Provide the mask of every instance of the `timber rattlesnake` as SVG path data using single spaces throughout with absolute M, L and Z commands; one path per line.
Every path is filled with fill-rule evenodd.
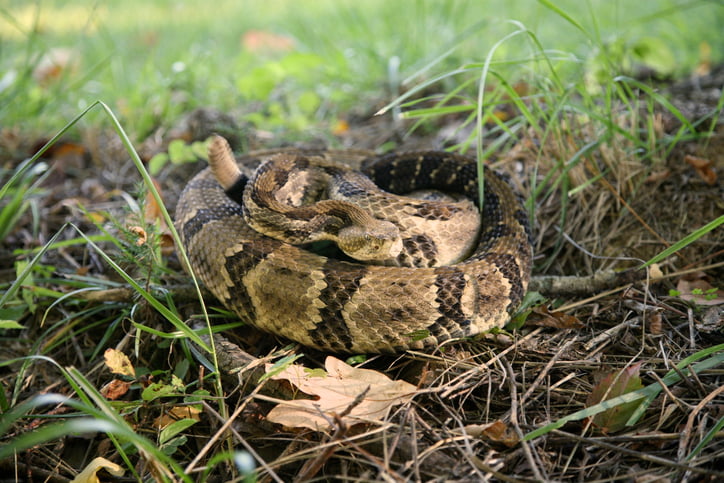
M 243 199 L 253 199 L 243 192 L 249 178 L 236 167 L 224 138 L 214 137 L 209 148 L 210 166 L 192 179 L 182 193 L 176 209 L 176 225 L 194 271 L 216 297 L 243 320 L 259 328 L 321 350 L 346 353 L 374 353 L 433 348 L 445 340 L 470 336 L 506 324 L 528 287 L 532 257 L 527 214 L 510 186 L 491 170 L 485 168 L 485 197 L 480 232 L 469 256 L 458 263 L 440 266 L 414 256 L 427 244 L 405 246 L 407 263 L 418 266 L 380 266 L 327 257 L 256 232 L 244 219 Z M 284 168 L 284 159 L 299 158 L 311 164 L 332 166 L 343 160 L 355 164 L 382 189 L 399 194 L 421 189 L 432 189 L 462 194 L 478 205 L 477 161 L 460 155 L 435 151 L 404 153 L 374 156 L 367 152 L 323 150 L 280 150 L 246 154 L 240 159 L 242 167 L 268 157 L 282 159 L 262 191 L 285 186 L 291 167 Z M 316 208 L 298 200 L 291 204 L 308 212 Z M 428 210 L 421 217 L 440 218 L 439 210 Z M 258 173 L 251 178 L 257 183 Z

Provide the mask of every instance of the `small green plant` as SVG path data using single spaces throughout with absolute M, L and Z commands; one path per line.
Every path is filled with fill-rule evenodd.
M 43 191 L 40 186 L 50 173 L 46 163 L 35 163 L 29 159 L 20 164 L 12 171 L 0 168 L 0 241 L 5 239 L 29 208 L 36 212 L 33 208 L 37 199 L 43 195 Z M 37 227 L 37 216 L 31 225 Z
M 197 141 L 189 144 L 179 139 L 170 141 L 167 152 L 161 152 L 153 156 L 149 162 L 148 169 L 151 175 L 156 176 L 167 163 L 178 164 L 194 162 L 200 159 L 206 159 L 207 155 L 207 142 Z
M 50 306 L 49 311 L 57 304 L 69 304 L 77 310 L 69 318 L 52 324 L 47 333 L 72 330 L 80 334 L 101 324 L 109 328 L 92 357 L 96 357 L 108 333 L 127 317 L 140 332 L 152 334 L 161 343 L 190 340 L 201 350 L 209 354 L 212 364 L 216 364 L 212 341 L 210 346 L 184 322 L 166 291 L 157 289 L 155 278 L 140 282 L 118 263 L 113 256 L 99 246 L 99 242 L 109 242 L 124 253 L 131 245 L 118 240 L 98 225 L 102 235 L 88 235 L 68 223 L 39 249 L 27 253 L 28 258 L 16 262 L 16 279 L 0 295 L 0 328 L 9 329 L 23 328 L 18 322 L 27 313 L 37 312 L 41 306 L 36 297 L 50 297 L 56 299 Z M 179 369 L 181 374 L 160 372 L 154 375 L 159 381 L 150 384 L 142 391 L 140 400 L 132 404 L 109 402 L 78 370 L 58 368 L 78 399 L 61 398 L 53 394 L 36 397 L 23 404 L 16 404 L 23 381 L 31 365 L 42 361 L 55 362 L 46 356 L 36 356 L 16 360 L 0 361 L 0 365 L 20 363 L 13 395 L 9 398 L 1 397 L 8 409 L 0 427 L 0 435 L 12 425 L 27 417 L 31 411 L 41 410 L 49 404 L 65 404 L 75 410 L 74 418 L 11 438 L 0 450 L 0 459 L 41 443 L 55 440 L 71 434 L 105 431 L 113 441 L 127 468 L 133 472 L 129 449 L 134 446 L 147 460 L 161 480 L 177 480 L 190 481 L 175 461 L 169 457 L 187 442 L 182 433 L 196 422 L 194 418 L 183 417 L 164 426 L 155 444 L 134 431 L 123 416 L 145 405 L 180 400 L 183 405 L 192 407 L 208 395 L 208 391 L 189 389 L 181 380 L 185 370 Z M 76 298 L 88 291 L 102 289 L 103 282 L 97 280 L 81 282 L 69 293 L 54 292 L 42 287 L 39 282 L 52 276 L 54 269 L 40 262 L 49 251 L 74 243 L 83 243 L 117 273 L 144 303 L 176 327 L 174 333 L 164 333 L 146 326 L 139 318 L 144 312 L 138 311 L 139 303 L 125 304 L 113 321 L 97 316 L 110 305 L 81 309 Z M 34 195 L 38 176 L 32 168 L 43 153 L 93 108 L 99 107 L 108 115 L 145 181 L 145 187 L 159 207 L 160 215 L 180 246 L 172 221 L 147 171 L 111 110 L 98 101 L 69 123 L 15 173 L 4 185 L 0 195 L 10 197 L 20 207 L 24 199 L 18 194 L 23 182 Z M 143 256 L 125 257 L 145 266 L 159 257 L 156 253 L 149 253 Z M 42 337 L 34 345 L 32 353 L 43 353 L 55 347 Z M 64 230 L 75 230 L 79 236 L 71 240 L 57 241 Z M 221 395 L 220 379 L 211 373 L 216 394 Z M 70 277 L 64 284 L 69 287 L 83 277 Z M 225 414 L 223 401 L 218 413 Z

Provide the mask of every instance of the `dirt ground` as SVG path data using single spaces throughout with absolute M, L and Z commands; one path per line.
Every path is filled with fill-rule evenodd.
M 569 159 L 594 136 L 585 122 L 570 120 L 570 135 L 543 140 L 532 129 L 517 145 L 495 157 L 494 166 L 508 174 L 527 198 L 537 188 L 534 277 L 573 277 L 573 284 L 562 288 L 540 278 L 535 286 L 547 297 L 544 306 L 534 310 L 524 326 L 513 331 L 450 344 L 435 353 L 369 358 L 363 366 L 415 385 L 419 393 L 377 424 L 350 426 L 339 420 L 328 433 L 283 427 L 265 419 L 274 404 L 267 398 L 291 394 L 289 385 L 271 383 L 255 388 L 250 367 L 224 384 L 228 413 L 236 415 L 226 439 L 206 445 L 223 423 L 213 411 L 220 403 L 210 400 L 198 423 L 189 429 L 173 457 L 185 467 L 201 450 L 211 455 L 225 448 L 224 443 L 257 454 L 260 481 L 324 480 L 361 481 L 563 481 L 721 481 L 724 477 L 722 362 L 699 370 L 693 362 L 674 371 L 680 378 L 658 393 L 634 427 L 620 427 L 620 414 L 606 413 L 602 418 L 573 420 L 539 438 L 522 442 L 521 435 L 594 404 L 588 396 L 615 385 L 610 378 L 622 373 L 646 387 L 661 381 L 677 362 L 711 348 L 702 361 L 721 356 L 724 339 L 724 231 L 721 226 L 663 261 L 650 272 L 625 273 L 724 213 L 724 124 L 720 106 L 724 67 L 707 74 L 659 86 L 660 91 L 692 121 L 719 109 L 719 118 L 696 125 L 704 133 L 714 122 L 710 137 L 683 140 L 671 149 L 656 149 L 658 159 L 624 159 L 631 147 L 623 140 L 597 146 L 586 160 L 568 172 L 568 191 L 553 185 L 545 176 L 556 169 L 556 160 Z M 186 382 L 202 378 L 205 370 L 177 343 L 136 330 L 131 320 L 158 331 L 174 330 L 160 315 L 132 293 L 104 259 L 82 242 L 47 251 L 41 262 L 44 268 L 34 274 L 33 312 L 26 311 L 20 321 L 27 329 L 0 331 L 1 360 L 44 353 L 63 366 L 75 366 L 99 389 L 113 378 L 102 364 L 103 349 L 118 348 L 162 380 L 184 360 L 191 362 Z M 68 139 L 47 152 L 44 160 L 53 170 L 26 215 L 0 244 L 0 284 L 10 284 L 16 277 L 16 262 L 30 257 L 18 251 L 41 247 L 60 231 L 59 241 L 77 239 L 79 230 L 92 236 L 107 228 L 125 249 L 103 241 L 103 248 L 140 283 L 157 284 L 186 318 L 201 313 L 182 268 L 172 251 L 162 253 L 163 267 L 153 266 L 152 254 L 133 248 L 129 207 L 145 197 L 140 178 L 115 133 L 86 128 L 77 140 Z M 0 461 L 0 474 L 19 474 L 19 481 L 67 481 L 95 455 L 122 462 L 106 436 L 97 434 L 56 439 Z M 349 126 L 335 135 L 339 145 L 373 150 L 392 141 L 401 149 L 445 147 L 440 133 L 454 131 L 461 119 L 445 118 L 427 134 L 405 135 L 407 126 L 388 117 L 370 117 L 373 110 L 349 115 Z M 191 142 L 218 130 L 241 133 L 235 144 L 251 149 L 282 144 L 235 122 L 233 117 L 205 108 L 139 143 L 138 151 L 146 162 L 176 137 Z M 12 406 L 46 391 L 73 396 L 73 391 L 54 366 L 36 361 L 25 368 L 20 361 L 0 367 L 1 389 Z M 247 328 L 224 333 L 249 361 L 262 359 L 288 343 Z M 184 184 L 205 162 L 168 164 L 156 178 L 165 202 L 171 210 Z M 24 138 L 22 132 L 0 131 L 0 162 L 10 169 L 37 150 L 44 140 Z M 172 403 L 144 402 L 126 417 L 135 429 L 155 441 L 158 430 L 154 422 Z M 69 411 L 59 406 L 42 408 L 15 423 L 0 439 L 3 445 Z M 657 116 L 653 125 L 661 139 L 678 131 L 681 122 L 664 110 L 654 113 L 622 113 L 622 125 L 630 127 L 648 116 Z M 58 297 L 88 283 L 102 288 L 106 298 L 90 300 L 80 295 L 49 305 Z M 294 347 L 307 367 L 322 367 L 326 355 Z M 212 471 L 209 481 L 228 481 L 230 470 L 221 464 Z M 142 475 L 151 466 L 134 453 L 132 461 Z M 608 280 L 593 282 L 586 277 L 617 270 Z M 138 385 L 121 399 L 139 402 Z

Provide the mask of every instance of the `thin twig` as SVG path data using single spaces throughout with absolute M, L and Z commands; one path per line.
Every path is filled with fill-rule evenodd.
M 677 453 L 677 458 L 681 463 L 685 458 L 685 454 L 692 431 L 696 417 L 711 401 L 724 392 L 724 385 L 717 388 L 702 399 L 690 413 L 687 419 L 687 423 L 681 433 L 681 438 L 679 442 L 679 447 Z
M 517 388 L 515 382 L 515 376 L 512 367 L 506 358 L 502 358 L 501 361 L 508 375 L 511 400 L 510 421 L 518 437 L 523 452 L 534 475 L 535 480 L 540 481 L 549 481 L 548 477 L 544 477 L 540 470 L 538 463 L 534 457 L 529 442 L 524 441 L 524 435 L 520 427 L 518 419 L 518 405 Z

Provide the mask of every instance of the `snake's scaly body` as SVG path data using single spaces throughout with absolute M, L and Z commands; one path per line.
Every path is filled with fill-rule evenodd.
M 243 320 L 261 329 L 321 350 L 342 353 L 387 353 L 435 347 L 445 340 L 472 336 L 507 323 L 526 291 L 530 275 L 532 252 L 526 213 L 519 199 L 508 184 L 490 169 L 485 171 L 485 197 L 479 236 L 470 256 L 459 263 L 433 267 L 402 267 L 371 265 L 325 257 L 302 248 L 259 234 L 245 222 L 241 203 L 241 191 L 247 178 L 236 167 L 214 167 L 216 177 L 209 167 L 194 177 L 182 193 L 176 211 L 176 225 L 194 271 L 213 294 Z M 346 160 L 362 165 L 362 171 L 384 190 L 401 195 L 419 189 L 433 189 L 462 194 L 478 204 L 477 169 L 475 160 L 459 155 L 434 151 L 393 154 L 377 157 L 354 151 L 300 151 L 306 159 L 330 161 Z M 238 160 L 244 166 L 271 155 L 274 151 L 247 154 Z M 213 143 L 209 153 L 213 164 L 225 155 Z

